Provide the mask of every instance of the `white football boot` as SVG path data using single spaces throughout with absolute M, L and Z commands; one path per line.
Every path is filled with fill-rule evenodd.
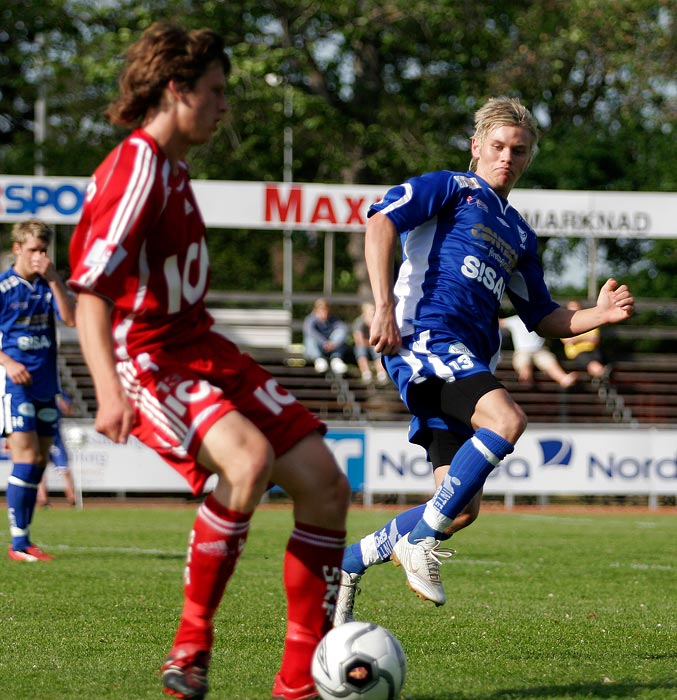
M 412 545 L 405 534 L 393 547 L 392 559 L 394 566 L 402 566 L 406 574 L 408 586 L 422 599 L 432 601 L 437 606 L 445 605 L 446 595 L 440 579 L 439 567 L 443 560 L 454 555 L 456 551 L 439 549 L 440 541 L 431 536 L 417 540 Z
M 361 592 L 357 585 L 361 578 L 360 574 L 348 572 L 341 570 L 341 580 L 335 608 L 334 619 L 334 628 L 345 623 L 354 621 L 354 617 L 353 612 L 355 600 L 355 594 Z

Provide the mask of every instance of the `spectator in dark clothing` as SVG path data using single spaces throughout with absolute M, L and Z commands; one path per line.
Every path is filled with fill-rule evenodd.
M 329 369 L 337 375 L 343 375 L 348 370 L 343 358 L 346 348 L 346 341 L 349 330 L 348 325 L 337 317 L 331 314 L 329 303 L 323 298 L 318 298 L 314 303 L 312 312 L 304 319 L 303 330 L 304 352 L 307 360 L 313 362 L 315 370 L 319 373 L 324 373 Z

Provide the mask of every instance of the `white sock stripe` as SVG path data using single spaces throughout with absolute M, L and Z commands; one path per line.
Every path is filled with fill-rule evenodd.
M 486 445 L 479 439 L 475 435 L 471 439 L 473 445 L 484 457 L 488 462 L 495 466 L 501 461 L 492 451 L 488 449 Z
M 304 530 L 296 527 L 291 534 L 291 538 L 311 545 L 329 548 L 339 548 L 341 549 L 345 547 L 345 538 L 341 537 L 322 535 Z
M 15 526 L 10 526 L 10 534 L 12 538 L 27 536 L 29 532 L 29 528 L 19 528 Z
M 198 510 L 198 517 L 208 524 L 207 525 L 220 533 L 227 536 L 234 535 L 240 535 L 245 534 L 248 530 L 250 525 L 250 521 L 242 522 L 234 522 L 223 518 L 217 515 L 206 506 L 206 504 L 202 504 Z
M 26 488 L 34 489 L 38 489 L 38 484 L 34 484 L 29 482 L 24 481 L 13 475 L 8 476 L 8 484 L 10 484 Z

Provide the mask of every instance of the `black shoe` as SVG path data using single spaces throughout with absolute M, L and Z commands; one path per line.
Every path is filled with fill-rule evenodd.
M 181 700 L 203 700 L 208 690 L 207 675 L 210 659 L 210 654 L 206 651 L 198 651 L 191 653 L 179 648 L 170 653 L 162 667 L 163 689 L 166 694 Z

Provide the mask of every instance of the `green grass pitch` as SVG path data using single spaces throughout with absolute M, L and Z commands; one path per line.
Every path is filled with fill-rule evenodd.
M 459 554 L 441 569 L 449 602 L 440 609 L 419 600 L 405 586 L 403 572 L 389 565 L 374 568 L 363 578 L 355 616 L 387 626 L 400 638 L 408 658 L 408 676 L 403 695 L 407 700 L 677 700 L 677 518 L 674 513 L 599 512 L 565 514 L 545 508 L 526 512 L 487 512 L 450 542 Z M 142 700 L 162 697 L 158 670 L 171 644 L 181 606 L 181 580 L 187 536 L 194 516 L 194 507 L 86 507 L 82 512 L 60 509 L 37 512 L 32 531 L 36 542 L 59 557 L 54 562 L 29 564 L 0 560 L 0 673 L 2 697 L 11 700 Z M 281 653 L 285 619 L 281 571 L 283 552 L 292 522 L 289 506 L 262 507 L 254 517 L 249 541 L 216 619 L 216 641 L 210 675 L 210 700 L 267 700 Z M 391 517 L 392 510 L 354 508 L 349 515 L 349 537 L 359 537 Z

